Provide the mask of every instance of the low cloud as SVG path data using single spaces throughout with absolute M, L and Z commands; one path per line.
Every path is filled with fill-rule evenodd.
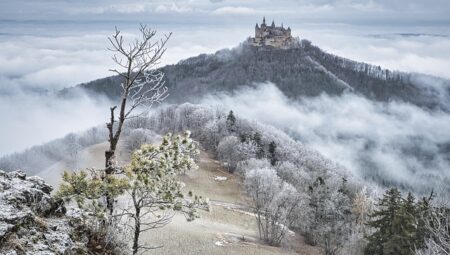
M 109 75 L 107 66 L 112 62 L 106 50 L 106 36 L 87 35 L 77 36 L 72 35 L 68 36 L 61 35 L 56 37 L 44 36 L 3 36 L 0 41 L 0 47 L 5 50 L 0 51 L 0 77 L 9 80 L 9 85 L 0 84 L 0 91 L 6 87 L 16 87 L 23 88 L 36 87 L 46 89 L 59 89 Z
M 50 95 L 42 95 L 18 92 L 12 95 L 0 96 L 0 114 L 3 120 L 0 126 L 1 141 L 0 146 L 0 157 L 4 155 L 23 150 L 32 146 L 40 144 L 58 138 L 62 137 L 71 132 L 76 132 L 84 130 L 106 121 L 110 103 L 102 99 L 93 100 L 81 94 L 71 98 L 61 98 Z
M 300 37 L 309 39 L 315 44 L 330 53 L 335 54 L 350 59 L 364 62 L 380 66 L 392 70 L 423 73 L 450 79 L 450 74 L 447 69 L 450 64 L 450 38 L 438 28 L 433 29 L 429 28 L 425 29 L 404 27 L 387 29 L 376 27 L 370 27 L 370 34 L 367 33 L 367 27 L 355 27 L 343 25 L 328 28 L 308 25 L 309 26 L 291 26 L 294 34 L 300 35 Z M 402 34 L 397 32 L 402 30 Z
M 267 123 L 287 131 L 307 146 L 312 148 L 334 161 L 344 166 L 357 176 L 367 180 L 388 185 L 393 184 L 415 189 L 422 192 L 428 191 L 435 185 L 450 185 L 450 159 L 448 155 L 450 148 L 450 131 L 447 126 L 450 121 L 450 115 L 442 112 L 430 112 L 412 105 L 398 102 L 384 103 L 377 103 L 353 94 L 347 94 L 340 97 L 323 95 L 315 98 L 305 98 L 299 102 L 294 102 L 284 96 L 282 92 L 274 85 L 269 83 L 238 91 L 232 95 L 223 95 L 207 98 L 204 103 L 212 105 L 219 105 L 227 109 L 232 109 L 238 115 Z

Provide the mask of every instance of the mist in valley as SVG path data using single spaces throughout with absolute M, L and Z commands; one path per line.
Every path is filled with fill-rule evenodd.
M 357 177 L 386 187 L 393 185 L 409 190 L 415 190 L 419 192 L 428 192 L 435 188 L 447 188 L 450 183 L 450 159 L 449 155 L 450 147 L 450 131 L 447 126 L 450 121 L 450 116 L 447 112 L 425 110 L 413 105 L 395 101 L 387 103 L 374 102 L 360 96 L 351 93 L 340 96 L 329 96 L 325 94 L 314 98 L 304 98 L 298 102 L 288 99 L 274 84 L 266 83 L 247 87 L 230 94 L 224 94 L 206 97 L 203 103 L 234 111 L 237 115 L 272 125 L 285 131 L 308 147 L 316 150 L 329 159 L 343 166 Z

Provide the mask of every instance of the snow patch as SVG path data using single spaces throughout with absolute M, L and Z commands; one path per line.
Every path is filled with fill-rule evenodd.
M 221 241 L 217 241 L 214 243 L 216 246 L 223 247 L 224 245 L 225 244 Z
M 214 180 L 219 182 L 224 181 L 225 181 L 229 178 L 222 176 L 216 176 L 214 179 Z

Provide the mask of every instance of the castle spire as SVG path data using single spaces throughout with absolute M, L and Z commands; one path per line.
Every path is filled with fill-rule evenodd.
M 266 24 L 265 20 L 265 16 L 263 16 L 263 23 L 261 23 L 265 25 Z
M 271 26 L 274 27 L 275 27 L 275 24 L 273 19 Z

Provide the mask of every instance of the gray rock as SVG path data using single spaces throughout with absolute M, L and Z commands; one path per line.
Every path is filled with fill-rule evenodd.
M 22 171 L 17 171 L 8 173 L 0 170 L 0 255 L 7 254 L 38 254 L 42 255 L 65 254 L 72 254 L 71 251 L 75 249 L 79 249 L 80 243 L 72 240 L 70 234 L 73 228 L 71 221 L 75 218 L 69 215 L 65 215 L 66 209 L 63 202 L 55 199 L 51 195 L 52 187 L 47 184 L 39 177 L 27 177 Z

